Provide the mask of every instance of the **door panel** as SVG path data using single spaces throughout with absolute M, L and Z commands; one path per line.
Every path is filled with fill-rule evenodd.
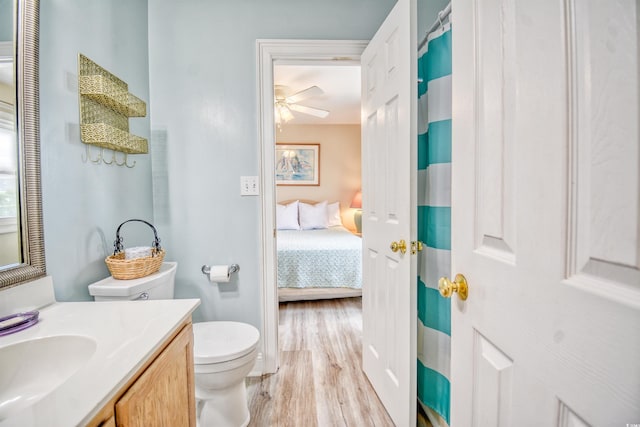
M 476 67 L 478 76 L 477 91 L 478 132 L 476 141 L 477 149 L 477 182 L 476 207 L 478 211 L 476 245 L 479 251 L 507 262 L 514 263 L 516 238 L 515 231 L 513 170 L 515 166 L 514 148 L 512 144 L 510 135 L 513 117 L 513 94 L 510 65 L 513 61 L 510 40 L 511 34 L 507 12 L 513 8 L 513 0 L 492 0 L 480 3 L 476 0 L 475 5 L 477 12 L 475 35 L 477 42 L 477 52 Z
M 380 153 L 385 158 L 381 163 L 387 165 L 383 172 L 384 180 L 386 217 L 387 223 L 396 224 L 401 220 L 399 209 L 399 201 L 402 200 L 402 191 L 398 191 L 399 188 L 406 185 L 406 181 L 399 181 L 399 173 L 396 172 L 397 165 L 406 164 L 406 159 L 404 163 L 400 157 L 404 153 L 398 150 L 395 137 L 400 134 L 398 112 L 398 107 L 399 99 L 395 96 L 386 102 L 384 115 L 385 121 L 385 136 L 384 140 L 385 144 L 385 150 Z
M 411 208 L 415 203 L 415 155 L 416 125 L 412 113 L 417 100 L 415 81 L 417 71 L 415 33 L 415 0 L 399 0 L 362 55 L 362 88 L 363 224 L 363 272 L 363 369 L 395 424 L 401 426 L 415 424 L 416 396 L 416 296 L 415 283 L 416 269 L 409 252 L 391 251 L 390 242 L 405 240 L 407 247 L 415 233 L 415 214 Z
M 373 153 L 379 151 L 378 147 L 377 131 L 378 125 L 377 121 L 378 115 L 376 110 L 367 119 L 365 127 L 362 130 L 363 136 L 362 149 L 363 175 L 368 171 L 381 171 L 381 161 L 380 156 L 377 156 Z M 367 212 L 369 222 L 375 222 L 379 220 L 377 208 L 379 196 L 384 197 L 382 193 L 383 187 L 380 176 L 373 176 L 367 183 L 368 188 L 366 191 L 368 203 L 365 203 L 363 207 L 363 215 Z M 368 147 L 365 146 L 364 140 L 365 136 L 368 138 L 366 143 Z M 374 73 L 374 70 L 368 69 L 367 73 Z M 371 75 L 371 79 L 375 79 L 375 75 Z M 367 153 L 371 150 L 371 154 Z M 364 210 L 366 205 L 366 211 Z
M 569 34 L 569 52 L 575 59 L 571 73 L 572 92 L 574 96 L 570 119 L 573 123 L 573 133 L 570 142 L 570 166 L 575 184 L 570 188 L 570 228 L 572 232 L 568 244 L 571 262 L 568 276 L 573 282 L 590 281 L 602 292 L 630 291 L 637 295 L 636 291 L 640 290 L 640 248 L 638 244 L 640 233 L 640 149 L 638 88 L 638 55 L 628 55 L 623 52 L 638 52 L 638 28 L 633 21 L 638 15 L 638 3 L 626 2 L 629 10 L 625 10 L 623 3 L 601 4 L 595 2 L 577 2 L 569 9 L 570 21 L 575 23 Z M 592 28 L 610 28 L 617 33 L 605 41 L 589 32 Z
M 590 426 L 586 423 L 578 416 L 567 406 L 562 402 L 560 402 L 559 414 L 559 418 L 558 427 L 588 427 Z
M 475 375 L 471 387 L 475 390 L 481 390 L 474 402 L 474 411 L 473 426 L 510 426 L 511 405 L 510 400 L 512 393 L 513 361 L 498 348 L 478 332 L 474 330 L 474 369 Z

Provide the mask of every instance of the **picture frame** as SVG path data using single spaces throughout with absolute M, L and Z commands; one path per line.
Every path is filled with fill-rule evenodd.
M 277 143 L 275 153 L 275 177 L 276 185 L 281 186 L 320 186 L 320 144 Z

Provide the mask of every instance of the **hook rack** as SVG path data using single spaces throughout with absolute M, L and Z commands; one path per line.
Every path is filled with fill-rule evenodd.
M 118 162 L 116 155 L 116 151 L 112 149 L 112 156 L 110 161 L 107 161 L 104 152 L 105 148 L 101 148 L 96 158 L 92 158 L 91 153 L 90 147 L 88 144 L 84 146 L 86 148 L 85 152 L 81 157 L 82 161 L 86 163 L 86 162 L 90 161 L 95 164 L 99 164 L 101 162 L 107 165 L 111 165 L 114 164 L 118 166 L 125 166 L 128 168 L 133 168 L 136 164 L 135 159 L 131 165 L 128 162 L 128 153 L 124 153 L 124 157 L 122 162 Z
M 82 158 L 84 162 L 90 161 L 95 164 L 102 162 L 108 165 L 115 164 L 119 166 L 134 167 L 136 163 L 128 164 L 128 154 L 148 154 L 148 143 L 147 139 L 129 133 L 129 117 L 146 117 L 146 103 L 129 92 L 127 83 L 117 77 L 82 54 L 78 54 L 78 84 L 80 107 L 80 134 L 82 142 L 100 147 L 101 151 L 97 159 L 92 159 L 88 147 L 86 156 Z M 111 161 L 105 160 L 102 149 L 110 149 L 114 151 Z M 116 158 L 115 151 L 119 151 L 125 154 L 124 160 L 120 162 Z

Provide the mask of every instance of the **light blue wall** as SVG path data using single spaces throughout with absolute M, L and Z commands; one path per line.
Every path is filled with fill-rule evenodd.
M 259 175 L 259 155 L 256 80 L 256 39 L 275 38 L 338 39 L 370 39 L 392 6 L 395 0 L 328 0 L 319 2 L 307 0 L 184 0 L 149 0 L 149 49 L 150 53 L 151 121 L 153 134 L 166 141 L 168 163 L 168 179 L 159 179 L 155 190 L 160 194 L 163 206 L 156 209 L 156 222 L 166 230 L 164 242 L 170 258 L 179 262 L 175 292 L 181 297 L 200 297 L 202 304 L 195 316 L 196 320 L 239 320 L 260 326 L 260 206 L 258 197 L 240 197 L 240 175 Z M 240 263 L 241 271 L 230 284 L 211 285 L 199 270 L 203 264 L 227 264 Z
M 57 300 L 89 300 L 86 284 L 109 275 L 103 259 L 111 252 L 117 224 L 130 217 L 152 218 L 151 177 L 150 155 L 131 156 L 137 163 L 133 169 L 100 164 L 84 163 L 81 159 L 85 152 L 85 146 L 80 140 L 77 83 L 77 53 L 84 54 L 128 83 L 130 91 L 145 101 L 149 100 L 148 69 L 147 0 L 48 0 L 40 2 L 40 88 L 43 204 L 45 243 L 47 270 L 53 277 Z M 132 225 L 125 232 L 126 245 L 150 244 L 153 232 Z M 129 120 L 132 133 L 149 138 L 149 117 Z M 93 147 L 93 157 L 98 150 Z
M 12 41 L 14 37 L 13 26 L 14 25 L 13 18 L 13 14 L 14 0 L 0 0 L 0 41 Z

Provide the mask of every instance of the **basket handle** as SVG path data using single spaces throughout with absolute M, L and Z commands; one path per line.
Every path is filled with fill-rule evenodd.
M 151 254 L 154 255 L 162 249 L 160 245 L 160 240 L 158 236 L 156 228 L 150 223 L 144 220 L 138 219 L 130 219 L 125 221 L 118 226 L 116 233 L 116 239 L 114 242 L 114 255 L 123 251 L 124 250 L 122 237 L 120 235 L 120 230 L 124 224 L 134 221 L 143 223 L 149 226 L 153 230 L 154 236 L 154 241 L 152 242 L 152 246 L 155 251 Z

